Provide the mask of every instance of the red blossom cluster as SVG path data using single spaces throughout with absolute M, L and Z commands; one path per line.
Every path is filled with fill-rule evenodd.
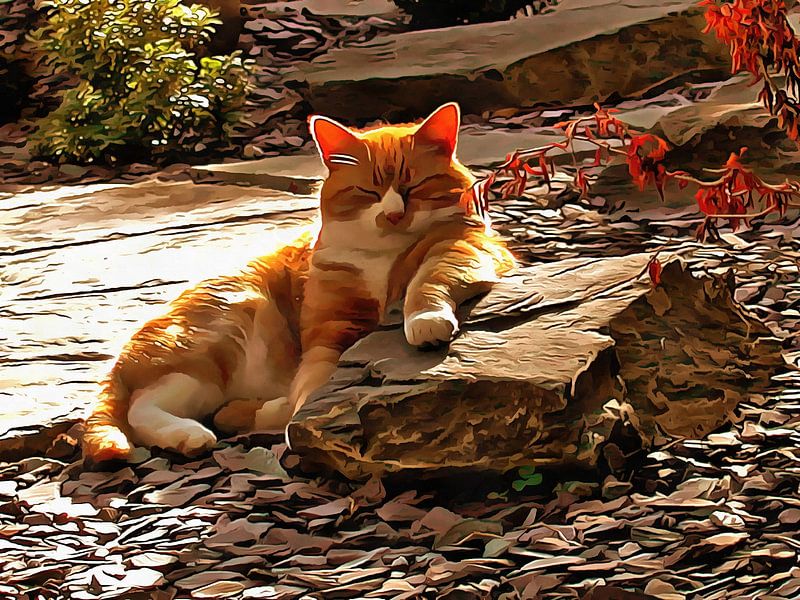
M 522 157 L 520 151 L 516 151 L 506 157 L 505 171 L 512 175 L 512 179 L 500 187 L 500 193 L 504 196 L 523 194 L 528 180 L 528 176 L 541 177 L 546 185 L 550 186 L 551 176 L 554 172 L 554 165 L 547 160 L 547 151 L 556 148 L 563 148 L 567 146 L 560 144 L 553 144 L 552 146 L 538 152 L 534 151 L 530 156 Z
M 572 148 L 572 142 L 578 132 L 587 140 L 597 143 L 597 147 L 594 161 L 591 166 L 596 167 L 601 165 L 604 159 L 608 157 L 608 146 L 597 140 L 620 139 L 624 142 L 631 137 L 626 124 L 612 115 L 619 110 L 613 109 L 605 109 L 595 102 L 595 114 L 589 119 L 575 119 L 558 123 L 554 127 L 563 131 L 567 141 L 563 144 L 554 146 L 562 148 Z M 585 170 L 577 166 L 575 181 L 583 196 L 588 195 L 589 183 Z M 592 129 L 594 125 L 594 134 Z
M 791 139 L 800 144 L 800 104 L 797 99 L 800 88 L 800 41 L 796 38 L 787 18 L 787 10 L 783 0 L 737 0 L 721 3 L 717 0 L 703 0 L 700 5 L 706 8 L 705 17 L 707 23 L 704 33 L 714 31 L 718 39 L 729 46 L 732 59 L 732 72 L 747 71 L 753 75 L 755 83 L 764 82 L 758 97 L 773 115 L 778 117 L 780 125 Z M 770 77 L 770 71 L 786 77 L 786 89 L 778 89 Z
M 555 173 L 555 166 L 547 159 L 546 152 L 556 148 L 566 149 L 566 144 L 552 144 L 540 150 L 536 149 L 515 152 L 506 156 L 505 163 L 487 177 L 476 182 L 472 188 L 472 196 L 467 199 L 467 206 L 478 206 L 483 213 L 488 212 L 490 191 L 499 176 L 510 176 L 509 180 L 502 183 L 497 191 L 500 196 L 504 198 L 523 195 L 530 176 L 541 177 L 549 187 L 551 180 L 551 175 Z
M 721 176 L 716 181 L 706 182 L 698 188 L 695 197 L 698 207 L 707 217 L 700 227 L 697 236 L 718 235 L 715 224 L 717 219 L 727 219 L 731 228 L 736 230 L 742 220 L 748 227 L 752 219 L 776 212 L 783 215 L 792 198 L 800 193 L 800 186 L 797 182 L 787 181 L 779 185 L 771 185 L 766 183 L 749 169 L 742 165 L 741 160 L 746 148 L 742 148 L 739 153 L 732 153 L 721 172 Z
M 800 198 L 800 183 L 789 181 L 776 185 L 767 184 L 741 163 L 745 148 L 731 155 L 724 167 L 713 171 L 718 177 L 713 181 L 704 181 L 696 178 L 685 171 L 668 169 L 664 163 L 669 149 L 667 142 L 654 134 L 634 132 L 624 123 L 613 116 L 614 109 L 604 109 L 595 104 L 596 111 L 594 115 L 559 123 L 554 126 L 563 132 L 564 139 L 541 147 L 517 151 L 506 157 L 506 162 L 487 178 L 477 183 L 473 191 L 484 209 L 488 208 L 489 190 L 499 177 L 507 177 L 496 192 L 502 197 L 520 196 L 524 193 L 530 177 L 540 177 L 548 186 L 556 170 L 550 153 L 572 151 L 574 140 L 589 142 L 596 146 L 595 160 L 589 165 L 579 165 L 574 154 L 575 185 L 584 196 L 588 193 L 591 169 L 607 162 L 615 156 L 623 157 L 633 180 L 641 190 L 652 184 L 663 199 L 665 186 L 670 182 L 675 182 L 680 190 L 692 185 L 696 187 L 695 199 L 699 209 L 706 217 L 697 230 L 698 238 L 718 237 L 717 222 L 723 219 L 735 231 L 742 222 L 749 226 L 752 220 L 774 212 L 782 215 L 793 198 Z
M 630 141 L 626 155 L 629 172 L 633 180 L 642 191 L 649 184 L 654 184 L 662 200 L 664 199 L 664 186 L 667 176 L 666 168 L 662 163 L 669 148 L 667 142 L 657 136 L 650 134 L 635 135 Z

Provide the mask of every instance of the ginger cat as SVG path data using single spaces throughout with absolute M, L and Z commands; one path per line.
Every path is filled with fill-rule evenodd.
M 457 103 L 446 103 L 420 124 L 394 125 L 355 131 L 321 115 L 310 119 L 311 132 L 328 173 L 320 194 L 320 224 L 292 244 L 250 263 L 241 274 L 208 280 L 178 296 L 165 316 L 149 321 L 126 345 L 106 381 L 102 397 L 86 424 L 82 450 L 88 463 L 128 457 L 133 444 L 157 446 L 192 455 L 216 445 L 216 436 L 199 421 L 216 413 L 216 425 L 225 431 L 282 428 L 315 390 L 330 378 L 343 351 L 376 328 L 396 305 L 402 307 L 405 337 L 414 346 L 449 342 L 459 329 L 455 311 L 461 302 L 488 289 L 498 276 L 514 267 L 514 259 L 492 230 L 488 217 L 477 210 L 471 191 L 476 178 L 455 157 L 460 114 Z

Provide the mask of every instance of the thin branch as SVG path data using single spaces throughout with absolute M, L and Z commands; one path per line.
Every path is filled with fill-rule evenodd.
M 725 214 L 714 213 L 705 215 L 705 219 L 736 219 L 749 220 L 765 216 L 780 209 L 777 204 L 772 204 L 767 208 L 756 213 Z

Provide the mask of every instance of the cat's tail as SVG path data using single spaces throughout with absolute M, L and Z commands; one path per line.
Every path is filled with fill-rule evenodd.
M 128 429 L 127 420 L 127 414 L 129 403 L 129 391 L 116 372 L 112 372 L 104 384 L 100 399 L 91 415 L 86 420 L 82 446 L 84 462 L 86 466 L 108 461 L 128 458 L 132 450 L 132 446 L 126 433 Z

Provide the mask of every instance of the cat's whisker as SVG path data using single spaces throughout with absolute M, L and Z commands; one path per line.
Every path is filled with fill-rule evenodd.
M 350 155 L 344 154 L 329 154 L 329 162 L 335 164 L 358 165 L 360 161 L 355 157 Z

